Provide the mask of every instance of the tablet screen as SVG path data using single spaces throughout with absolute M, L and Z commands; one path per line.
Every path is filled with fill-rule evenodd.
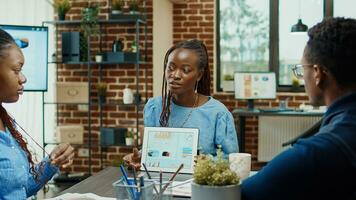
M 145 164 L 149 171 L 175 172 L 182 163 L 185 165 L 181 171 L 183 173 L 193 173 L 194 158 L 197 154 L 198 138 L 199 130 L 192 128 L 178 128 L 156 127 L 145 127 L 144 132 L 144 138 L 141 163 L 145 163 Z

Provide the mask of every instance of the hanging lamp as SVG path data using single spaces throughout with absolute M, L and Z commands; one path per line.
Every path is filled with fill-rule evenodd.
M 302 0 L 299 0 L 299 15 L 298 22 L 292 26 L 291 31 L 292 32 L 306 32 L 308 30 L 308 26 L 302 23 L 301 14 L 301 3 L 300 1 Z

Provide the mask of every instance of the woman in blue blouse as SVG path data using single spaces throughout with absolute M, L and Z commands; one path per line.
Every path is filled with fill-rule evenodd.
M 24 199 L 35 194 L 58 170 L 58 166 L 66 167 L 72 163 L 72 159 L 74 155 L 72 146 L 65 144 L 58 145 L 48 157 L 38 164 L 34 163 L 32 156 L 28 149 L 25 141 L 22 136 L 16 128 L 15 121 L 8 114 L 1 103 L 12 103 L 17 101 L 23 92 L 23 84 L 27 81 L 21 71 L 24 64 L 24 56 L 14 40 L 8 33 L 0 29 L 0 199 Z
M 225 155 L 238 151 L 237 136 L 232 115 L 224 105 L 210 96 L 210 71 L 208 63 L 208 55 L 206 47 L 203 43 L 197 40 L 188 40 L 179 43 L 170 48 L 165 55 L 164 64 L 164 78 L 162 88 L 162 96 L 150 99 L 145 106 L 144 113 L 144 125 L 150 127 L 165 127 L 188 128 L 199 128 L 199 148 L 202 153 L 216 155 L 216 148 L 220 144 Z M 140 157 L 135 149 L 133 157 L 126 160 L 137 168 Z

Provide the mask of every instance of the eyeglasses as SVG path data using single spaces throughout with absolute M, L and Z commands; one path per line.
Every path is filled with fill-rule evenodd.
M 303 78 L 304 71 L 303 66 L 313 66 L 313 64 L 295 64 L 292 68 L 292 70 L 296 78 L 300 79 L 304 79 Z

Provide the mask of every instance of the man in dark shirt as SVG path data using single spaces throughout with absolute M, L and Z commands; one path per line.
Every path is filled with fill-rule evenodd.
M 306 45 L 301 63 L 293 68 L 295 75 L 300 78 L 304 78 L 306 92 L 312 105 L 318 106 L 325 105 L 329 107 L 324 116 L 319 132 L 312 137 L 298 140 L 293 147 L 281 153 L 268 163 L 260 172 L 243 182 L 242 187 L 242 200 L 249 200 L 305 200 L 309 199 L 318 200 L 347 200 L 356 199 L 356 72 L 356 20 L 341 18 L 328 18 L 311 28 L 308 32 L 309 39 Z

